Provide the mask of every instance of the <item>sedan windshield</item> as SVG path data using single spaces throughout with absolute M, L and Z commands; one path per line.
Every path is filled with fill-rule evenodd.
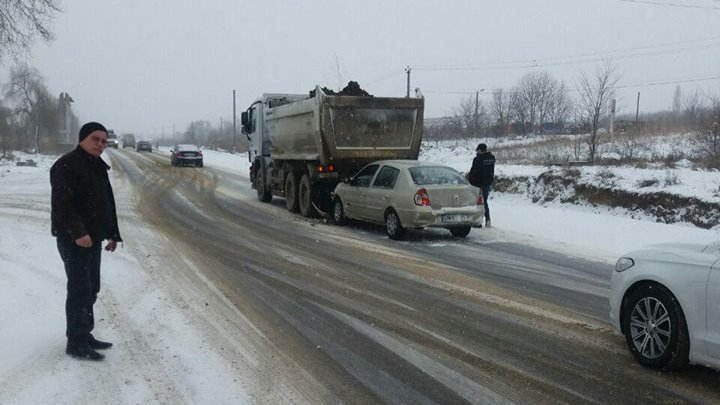
M 417 185 L 453 184 L 454 185 L 464 185 L 468 184 L 461 174 L 451 168 L 442 166 L 419 166 L 410 168 L 409 169 L 413 182 Z

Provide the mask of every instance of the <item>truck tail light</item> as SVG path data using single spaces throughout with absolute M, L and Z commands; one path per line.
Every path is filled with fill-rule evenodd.
M 320 165 L 317 166 L 317 171 L 320 173 L 330 172 L 334 172 L 335 170 L 335 168 L 333 164 L 330 164 L 326 166 Z
M 419 206 L 430 206 L 430 202 L 428 194 L 426 189 L 422 189 L 418 190 L 415 194 L 414 199 L 415 204 Z

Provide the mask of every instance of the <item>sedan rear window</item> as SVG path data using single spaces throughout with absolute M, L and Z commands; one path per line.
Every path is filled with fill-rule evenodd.
M 413 182 L 417 185 L 426 185 L 445 184 L 464 185 L 468 184 L 467 182 L 460 173 L 451 168 L 442 166 L 420 166 L 409 168 L 409 170 Z

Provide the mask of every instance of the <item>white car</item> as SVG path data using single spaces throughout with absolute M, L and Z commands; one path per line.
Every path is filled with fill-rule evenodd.
M 448 229 L 454 237 L 466 237 L 473 227 L 480 227 L 484 216 L 484 201 L 479 189 L 469 184 L 459 172 L 447 166 L 411 160 L 387 160 L 370 163 L 345 182 L 338 184 L 333 194 L 333 220 L 340 225 L 348 218 L 381 224 L 385 224 L 387 235 L 393 239 L 401 239 L 406 228 L 416 228 L 435 227 Z
M 720 242 L 709 244 L 676 243 L 649 246 L 622 256 L 617 262 L 611 277 L 610 298 L 610 316 L 614 327 L 624 335 L 631 352 L 640 363 L 646 366 L 663 370 L 677 369 L 691 363 L 720 369 Z

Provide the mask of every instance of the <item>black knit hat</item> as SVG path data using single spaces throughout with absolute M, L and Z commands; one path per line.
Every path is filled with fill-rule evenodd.
M 78 142 L 82 142 L 82 140 L 92 133 L 99 130 L 107 133 L 106 128 L 102 124 L 95 122 L 88 122 L 82 126 L 79 132 L 79 138 Z
M 487 145 L 485 143 L 481 143 L 477 145 L 476 151 L 485 152 L 487 151 Z

